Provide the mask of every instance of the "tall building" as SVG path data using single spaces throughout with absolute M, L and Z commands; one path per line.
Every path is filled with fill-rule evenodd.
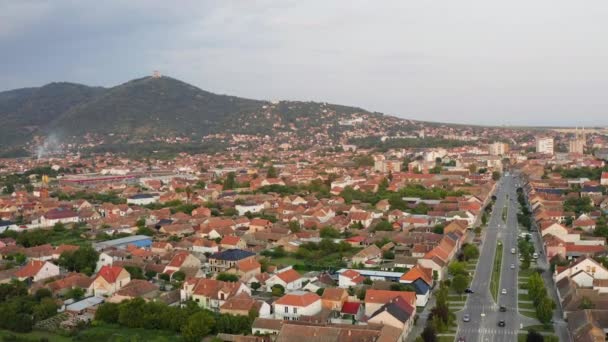
M 540 137 L 536 139 L 536 151 L 537 153 L 550 154 L 554 154 L 554 139 L 550 137 Z
M 501 156 L 499 155 L 504 155 L 508 154 L 509 150 L 509 145 L 505 143 L 499 142 L 493 142 L 489 147 L 489 151 L 490 155 Z
M 578 128 L 576 128 L 575 135 L 574 139 L 570 140 L 568 145 L 568 149 L 569 153 L 578 154 L 583 154 L 586 143 L 586 139 L 585 135 L 584 128 L 583 128 L 581 133 L 580 134 Z

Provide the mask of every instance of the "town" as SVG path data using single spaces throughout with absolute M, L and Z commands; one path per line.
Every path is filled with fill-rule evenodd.
M 349 139 L 333 142 L 330 124 L 309 135 L 268 138 L 227 134 L 226 151 L 203 153 L 179 153 L 174 158 L 132 157 L 110 152 L 82 155 L 76 145 L 64 146 L 56 152 L 31 158 L 0 159 L 0 337 L 7 341 L 133 341 L 417 341 L 605 341 L 608 328 L 607 192 L 608 180 L 608 137 L 599 129 L 518 129 L 416 124 L 405 136 L 389 129 L 397 124 L 356 113 L 335 123 Z M 434 139 L 435 147 L 412 145 L 412 141 Z

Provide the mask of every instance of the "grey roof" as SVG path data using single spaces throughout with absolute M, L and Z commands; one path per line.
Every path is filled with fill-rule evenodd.
M 98 305 L 104 302 L 105 300 L 104 298 L 100 297 L 92 296 L 94 297 L 89 297 L 82 300 L 66 306 L 66 310 L 74 311 L 79 312 L 88 308 L 91 307 Z
M 120 245 L 125 245 L 131 243 L 133 243 L 145 240 L 150 240 L 151 242 L 151 238 L 150 236 L 142 235 L 133 235 L 135 236 L 130 236 L 122 238 L 112 240 L 104 241 L 97 243 L 94 244 L 95 249 L 100 250 L 109 247 Z
M 236 261 L 244 259 L 251 256 L 255 255 L 255 253 L 248 251 L 237 249 L 229 249 L 214 254 L 210 256 L 210 259 L 216 259 L 230 261 Z

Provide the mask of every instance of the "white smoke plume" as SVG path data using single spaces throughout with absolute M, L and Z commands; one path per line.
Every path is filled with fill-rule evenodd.
M 44 158 L 52 154 L 57 154 L 62 152 L 62 148 L 59 137 L 55 134 L 51 132 L 45 139 L 42 145 L 39 145 L 36 149 L 37 158 L 39 159 Z

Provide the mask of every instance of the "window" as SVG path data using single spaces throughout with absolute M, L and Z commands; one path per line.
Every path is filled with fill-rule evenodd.
M 297 314 L 297 309 L 295 306 L 293 309 L 293 313 L 296 314 Z
M 288 313 L 288 308 L 286 305 L 284 309 L 285 313 Z

